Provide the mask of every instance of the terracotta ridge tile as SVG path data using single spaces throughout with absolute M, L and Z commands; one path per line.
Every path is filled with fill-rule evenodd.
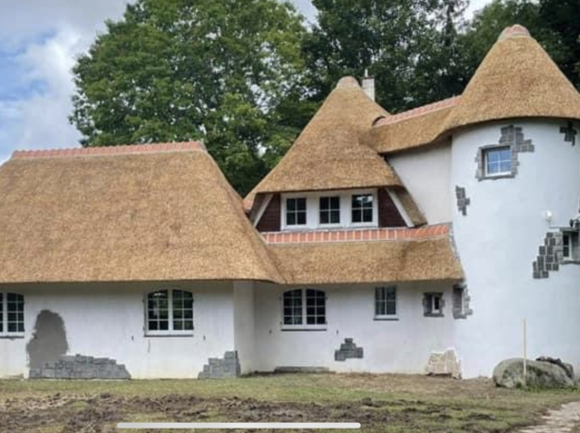
M 83 148 L 71 148 L 38 150 L 18 150 L 13 152 L 11 159 L 57 158 L 93 156 L 128 155 L 136 154 L 155 153 L 181 152 L 195 150 L 207 151 L 203 143 L 198 141 L 192 141 L 188 142 L 160 143 L 111 146 L 103 146 Z

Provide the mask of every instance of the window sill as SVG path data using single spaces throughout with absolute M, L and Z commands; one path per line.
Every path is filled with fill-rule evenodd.
M 8 340 L 17 339 L 23 339 L 25 338 L 25 334 L 23 333 L 17 333 L 13 334 L 0 334 L 0 339 L 10 339 Z
M 576 265 L 580 264 L 580 260 L 576 259 L 563 259 L 563 261 L 559 264 L 561 265 L 565 265 L 576 264 Z
M 511 173 L 504 173 L 506 174 L 492 175 L 487 175 L 487 174 L 483 176 L 479 179 L 480 181 L 485 180 L 494 180 L 511 178 L 515 178 L 515 174 Z
M 399 321 L 399 317 L 397 316 L 375 316 L 374 319 L 376 321 Z
M 424 317 L 431 318 L 440 318 L 444 317 L 444 314 L 442 313 L 428 313 L 424 314 Z
M 194 333 L 153 333 L 155 334 L 149 333 L 145 333 L 144 337 L 147 338 L 190 338 L 194 337 Z
M 306 326 L 285 326 L 281 328 L 282 333 L 283 332 L 323 332 L 327 331 L 327 327 L 325 326 L 318 327 Z

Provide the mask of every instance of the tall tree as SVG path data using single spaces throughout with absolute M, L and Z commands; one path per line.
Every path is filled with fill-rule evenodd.
M 302 18 L 290 4 L 271 0 L 137 0 L 136 4 L 128 5 L 123 18 L 117 22 L 107 22 L 106 32 L 99 36 L 86 55 L 80 56 L 74 70 L 77 91 L 73 98 L 74 110 L 70 119 L 83 135 L 81 145 L 94 146 L 202 139 L 229 179 L 241 194 L 245 193 L 267 172 L 289 145 L 303 121 L 303 103 L 301 40 L 305 31 Z
M 580 33 L 580 23 L 577 18 L 580 14 L 580 0 L 540 0 L 539 2 L 530 0 L 495 0 L 476 13 L 464 38 L 464 44 L 467 55 L 466 64 L 472 73 L 496 40 L 503 29 L 516 23 L 525 26 L 536 40 L 544 47 L 572 83 L 580 85 L 580 71 L 574 67 L 580 60 L 580 44 L 578 40 Z
M 461 24 L 461 17 L 467 4 L 466 0 L 359 0 L 354 2 L 350 0 L 312 0 L 318 11 L 318 23 L 314 25 L 304 44 L 304 51 L 313 88 L 321 96 L 326 95 L 337 80 L 344 75 L 362 76 L 367 69 L 377 80 L 377 101 L 390 111 L 397 111 L 449 96 L 463 90 L 463 78 L 457 69 L 458 49 L 457 26 Z

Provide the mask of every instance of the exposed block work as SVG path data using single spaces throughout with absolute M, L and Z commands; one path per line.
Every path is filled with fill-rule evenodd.
M 198 378 L 201 379 L 235 378 L 241 375 L 241 366 L 239 360 L 237 351 L 229 351 L 225 353 L 224 358 L 210 358 L 208 364 L 204 365 L 203 371 L 199 373 Z
M 358 346 L 354 343 L 352 338 L 346 338 L 344 343 L 341 344 L 340 349 L 335 351 L 335 361 L 346 361 L 346 359 L 363 359 L 363 348 Z
M 106 379 L 108 380 L 115 379 L 119 380 L 132 378 L 124 365 L 117 364 L 115 360 L 107 358 L 96 358 L 89 356 L 77 355 L 73 356 L 62 356 L 58 361 L 45 363 L 41 368 L 33 368 L 29 370 L 29 379 Z
M 460 212 L 461 212 L 463 216 L 467 216 L 467 206 L 470 205 L 470 200 L 471 199 L 466 196 L 466 189 L 463 187 L 456 186 L 456 191 L 457 207 L 459 211 Z
M 539 253 L 536 260 L 533 263 L 533 275 L 534 279 L 549 278 L 549 271 L 558 271 L 563 255 L 563 237 L 561 232 L 548 232 L 544 240 L 544 245 L 539 247 Z

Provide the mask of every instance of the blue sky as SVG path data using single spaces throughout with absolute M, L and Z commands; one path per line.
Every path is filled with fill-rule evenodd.
M 127 0 L 0 0 L 0 163 L 8 158 L 14 150 L 72 147 L 77 146 L 80 135 L 68 121 L 68 117 L 72 110 L 71 97 L 74 91 L 71 72 L 76 56 L 88 49 L 98 32 L 103 30 L 104 19 L 118 19 L 124 11 Z M 315 11 L 309 0 L 291 0 L 304 14 L 312 19 Z M 478 9 L 490 0 L 472 0 L 470 11 Z

